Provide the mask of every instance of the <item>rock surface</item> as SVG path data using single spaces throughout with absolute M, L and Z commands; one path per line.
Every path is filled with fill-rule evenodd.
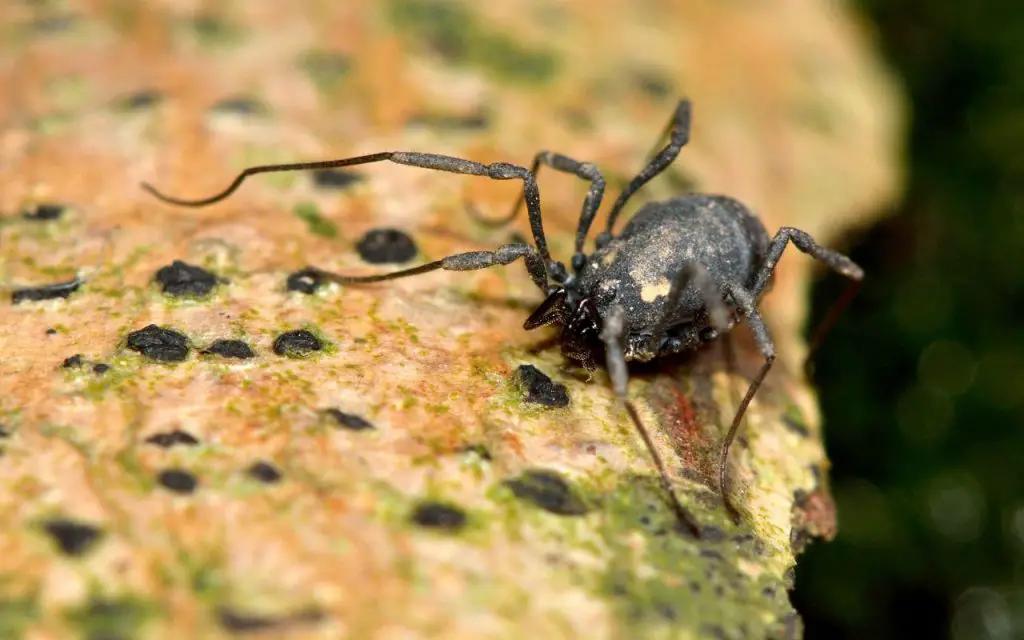
M 787 596 L 798 551 L 809 537 L 835 534 L 814 395 L 796 372 L 809 262 L 788 253 L 765 303 L 781 361 L 754 403 L 732 463 L 732 485 L 745 519 L 739 527 L 727 520 L 713 484 L 716 448 L 757 361 L 742 331 L 738 337 L 739 367 L 730 374 L 714 350 L 658 367 L 637 368 L 631 387 L 686 504 L 707 527 L 703 541 L 679 532 L 657 489 L 648 457 L 600 372 L 581 376 L 521 323 L 540 297 L 521 266 L 470 273 L 438 273 L 373 287 L 311 286 L 291 293 L 287 278 L 308 265 L 354 274 L 385 271 L 360 259 L 356 244 L 373 229 L 398 229 L 414 239 L 418 260 L 489 248 L 529 231 L 524 218 L 498 231 L 474 221 L 473 213 L 499 219 L 517 197 L 516 185 L 379 164 L 327 184 L 307 174 L 252 178 L 232 199 L 205 210 L 160 205 L 137 187 L 141 179 L 188 198 L 220 190 L 248 164 L 323 159 L 397 148 L 527 164 L 540 148 L 599 163 L 614 188 L 635 173 L 681 93 L 694 99 L 694 133 L 677 166 L 642 192 L 649 199 L 692 188 L 735 195 L 761 213 L 770 231 L 784 224 L 802 227 L 825 242 L 878 210 L 898 189 L 899 99 L 854 18 L 825 0 L 666 3 L 605 0 L 578 3 L 417 1 L 260 3 L 100 2 L 8 3 L 0 21 L 0 282 L 10 290 L 84 278 L 66 298 L 0 304 L 0 544 L 0 637 L 208 637 L 254 631 L 312 637 L 796 637 L 801 626 Z M 195 346 L 233 338 L 249 345 L 260 358 L 148 358 L 128 348 L 128 334 L 151 325 L 179 333 Z M 552 252 L 567 259 L 585 185 L 549 171 L 539 178 Z M 224 278 L 205 298 L 163 296 L 154 274 L 178 259 Z M 569 406 L 555 409 L 525 402 L 511 374 L 522 364 L 535 365 L 568 390 Z M 43 522 L 88 522 L 104 534 L 72 559 L 47 540 Z M 275 340 L 299 330 L 322 347 L 275 358 Z M 323 408 L 339 406 L 375 428 L 339 429 Z M 188 446 L 153 446 L 153 434 L 189 433 Z M 110 365 L 103 374 L 60 364 L 74 356 Z M 53 201 L 65 206 L 58 217 L 22 217 Z

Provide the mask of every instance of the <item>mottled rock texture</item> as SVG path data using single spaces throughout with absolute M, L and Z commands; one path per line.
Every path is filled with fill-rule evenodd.
M 535 150 L 551 149 L 600 164 L 614 190 L 638 169 L 680 94 L 694 99 L 694 136 L 674 169 L 648 187 L 637 202 L 693 188 L 735 195 L 761 213 L 770 231 L 784 224 L 802 227 L 827 243 L 840 231 L 865 222 L 898 190 L 899 101 L 856 18 L 827 0 L 644 2 L 629 0 L 466 2 L 383 0 L 379 2 L 137 2 L 5 2 L 0 27 L 0 281 L 7 290 L 84 279 L 67 297 L 0 304 L 0 637 L 216 637 L 249 632 L 319 638 L 794 637 L 802 632 L 788 597 L 797 547 L 835 530 L 814 395 L 798 372 L 809 261 L 787 254 L 764 307 L 780 349 L 780 363 L 754 404 L 733 458 L 732 485 L 745 522 L 728 522 L 714 488 L 714 453 L 757 361 L 744 331 L 738 333 L 739 367 L 730 374 L 716 351 L 637 371 L 630 389 L 669 466 L 682 500 L 707 527 L 704 541 L 679 532 L 658 491 L 648 457 L 608 388 L 606 374 L 569 371 L 544 332 L 524 333 L 520 324 L 540 298 L 521 265 L 472 273 L 437 273 L 387 285 L 357 288 L 310 281 L 294 292 L 288 277 L 310 266 L 359 274 L 395 268 L 361 260 L 357 243 L 374 229 L 399 229 L 416 243 L 412 265 L 457 251 L 491 248 L 527 231 L 525 218 L 496 231 L 472 216 L 501 217 L 517 196 L 517 185 L 380 164 L 346 174 L 255 177 L 223 204 L 196 210 L 163 206 L 137 188 L 141 179 L 190 198 L 220 189 L 248 164 L 311 160 L 404 148 L 529 165 Z M 539 177 L 552 251 L 567 260 L 585 184 L 547 171 Z M 178 259 L 217 275 L 217 285 L 202 296 L 164 296 L 155 274 Z M 534 365 L 567 389 L 568 407 L 526 403 L 512 373 L 522 364 Z M 152 325 L 181 335 L 180 358 L 151 358 L 133 350 L 128 334 Z M 45 523 L 68 521 L 103 531 L 75 554 L 62 554 Z M 238 340 L 259 357 L 244 359 L 199 355 L 218 340 Z M 321 348 L 274 351 L 280 335 L 299 331 Z M 326 407 L 359 417 L 373 429 L 339 428 Z M 185 446 L 154 446 L 154 434 L 189 434 Z M 73 355 L 109 369 L 60 365 Z M 57 203 L 59 216 L 22 216 Z

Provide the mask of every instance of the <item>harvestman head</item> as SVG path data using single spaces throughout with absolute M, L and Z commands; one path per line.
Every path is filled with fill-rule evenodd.
M 367 284 L 413 276 L 437 270 L 470 271 L 523 260 L 529 275 L 546 298 L 523 324 L 527 330 L 557 324 L 564 355 L 590 369 L 603 356 L 614 389 L 649 451 L 676 516 L 694 534 L 700 536 L 699 522 L 680 504 L 661 457 L 628 394 L 627 360 L 645 361 L 698 348 L 721 337 L 742 319 L 747 321 L 764 361 L 739 405 L 723 443 L 719 461 L 719 489 L 729 514 L 738 522 L 739 514 L 727 489 L 729 451 L 749 405 L 775 360 L 775 348 L 756 305 L 788 243 L 853 280 L 816 332 L 811 342 L 811 354 L 857 290 L 864 272 L 847 257 L 818 245 L 806 232 L 784 226 L 771 239 L 756 216 L 743 205 L 728 196 L 693 194 L 644 205 L 617 236 L 613 234 L 616 219 L 633 194 L 673 162 L 690 137 L 691 104 L 681 99 L 659 140 L 656 152 L 618 196 L 593 253 L 584 253 L 584 245 L 603 197 L 606 182 L 597 166 L 544 150 L 537 154 L 530 169 L 504 162 L 484 164 L 465 159 L 429 153 L 393 151 L 319 162 L 256 166 L 244 169 L 224 191 L 206 198 L 191 200 L 167 196 L 148 184 L 141 185 L 159 199 L 176 205 L 200 207 L 226 199 L 251 175 L 270 172 L 338 168 L 386 161 L 403 165 L 502 180 L 522 180 L 522 195 L 507 217 L 492 224 L 510 223 L 525 201 L 534 244 L 510 243 L 491 251 L 474 251 L 455 254 L 412 268 L 371 276 L 352 276 L 320 271 L 321 278 L 344 284 Z M 543 228 L 536 176 L 541 164 L 589 181 L 576 233 L 571 270 L 550 256 Z

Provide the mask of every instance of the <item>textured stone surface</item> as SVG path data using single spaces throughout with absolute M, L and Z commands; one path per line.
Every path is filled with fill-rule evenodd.
M 288 276 L 309 265 L 362 274 L 390 269 L 362 262 L 355 244 L 372 228 L 399 228 L 415 240 L 420 260 L 497 245 L 528 231 L 524 219 L 497 231 L 474 222 L 466 207 L 500 218 L 517 196 L 515 185 L 386 165 L 365 167 L 342 190 L 306 175 L 256 177 L 226 203 L 198 211 L 157 204 L 136 186 L 143 178 L 184 197 L 219 190 L 247 164 L 321 159 L 402 148 L 529 164 L 535 150 L 549 148 L 600 164 L 614 187 L 635 173 L 680 93 L 695 100 L 695 131 L 676 168 L 643 192 L 653 198 L 691 187 L 734 194 L 762 213 L 767 226 L 799 225 L 827 242 L 837 230 L 865 221 L 897 188 L 898 101 L 853 20 L 826 0 L 666 3 L 613 0 L 555 3 L 340 2 L 99 2 L 7 3 L 0 21 L 0 282 L 10 289 L 85 278 L 68 298 L 0 305 L 0 537 L 0 637 L 58 638 L 74 632 L 95 637 L 212 637 L 251 629 L 313 637 L 655 637 L 659 636 L 784 637 L 800 631 L 787 595 L 797 545 L 834 531 L 814 398 L 791 365 L 798 361 L 808 261 L 788 254 L 765 306 L 781 351 L 780 365 L 754 404 L 732 468 L 744 525 L 728 523 L 713 488 L 714 452 L 756 360 L 741 333 L 739 370 L 729 376 L 715 352 L 637 372 L 631 388 L 673 473 L 681 498 L 710 529 L 700 544 L 677 531 L 652 479 L 649 460 L 598 370 L 592 378 L 564 369 L 560 355 L 520 325 L 539 295 L 520 266 L 472 273 L 440 273 L 374 287 L 319 286 L 309 294 L 288 291 Z M 150 360 L 126 347 L 127 334 L 151 324 L 181 332 L 195 346 L 233 338 L 268 356 L 281 333 L 306 330 L 324 346 L 299 358 Z M 553 252 L 567 259 L 584 184 L 546 172 L 539 178 Z M 177 259 L 225 278 L 205 299 L 167 298 L 152 278 Z M 38 523 L 58 518 L 87 522 L 103 531 L 103 543 L 73 561 L 53 549 Z M 568 389 L 569 407 L 554 410 L 525 403 L 510 374 L 532 363 Z M 508 483 L 537 475 L 561 478 L 575 508 L 552 513 Z M 442 530 L 415 524 L 422 504 L 442 504 L 465 519 Z M 339 406 L 373 424 L 374 430 L 340 430 L 322 410 Z M 182 431 L 197 442 L 172 448 L 146 444 L 153 435 Z M 25 219 L 21 213 L 55 201 L 66 207 L 57 219 Z M 191 494 L 161 488 L 168 471 L 196 481 Z M 60 364 L 75 355 L 111 367 L 102 374 Z M 252 469 L 262 462 L 280 473 L 273 484 Z

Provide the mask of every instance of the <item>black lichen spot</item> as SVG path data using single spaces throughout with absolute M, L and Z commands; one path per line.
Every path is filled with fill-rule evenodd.
M 28 209 L 22 212 L 22 217 L 27 220 L 36 221 L 52 221 L 60 219 L 63 215 L 66 209 L 64 205 L 52 203 L 37 204 L 33 209 Z
M 315 351 L 319 351 L 323 349 L 324 345 L 322 340 L 308 330 L 296 330 L 281 334 L 275 340 L 273 344 L 273 350 L 275 354 L 288 357 L 301 357 Z
M 313 172 L 312 177 L 314 184 L 317 188 L 328 189 L 344 189 L 358 183 L 365 181 L 365 177 L 362 173 L 337 169 L 318 169 Z
M 50 335 L 56 335 L 58 332 L 56 328 L 51 327 L 46 329 L 45 333 L 49 336 Z
M 715 543 L 724 541 L 727 536 L 724 530 L 714 525 L 705 525 L 701 527 L 701 541 Z
M 519 365 L 515 373 L 515 379 L 523 388 L 526 393 L 525 401 L 549 407 L 566 407 L 569 403 L 569 399 L 565 385 L 553 382 L 548 376 L 532 365 Z
M 111 367 L 104 363 L 95 363 L 92 368 L 93 372 L 98 375 L 101 375 L 107 372 Z
M 62 298 L 67 298 L 72 293 L 80 288 L 82 281 L 76 277 L 75 279 L 65 282 L 26 288 L 16 289 L 12 292 L 11 299 L 13 304 L 18 304 L 28 301 L 39 301 Z
M 589 510 L 587 506 L 562 476 L 553 471 L 536 469 L 526 471 L 516 478 L 505 480 L 502 484 L 509 488 L 517 498 L 531 503 L 549 512 L 560 515 L 583 515 Z
M 395 264 L 408 262 L 416 256 L 417 248 L 412 238 L 400 230 L 389 228 L 369 230 L 357 244 L 357 249 L 362 259 L 370 264 Z
M 64 359 L 61 366 L 66 369 L 77 368 L 83 366 L 84 362 L 81 354 L 75 354 L 71 356 Z
M 243 96 L 234 96 L 222 100 L 213 105 L 209 110 L 215 113 L 226 113 L 242 115 L 266 115 L 269 111 L 263 103 L 254 98 Z
M 211 355 L 218 355 L 224 357 L 242 359 L 250 359 L 256 357 L 256 353 L 252 349 L 247 343 L 241 340 L 227 339 L 221 339 L 215 341 L 206 349 L 201 353 Z
M 295 625 L 316 623 L 324 619 L 324 614 L 316 609 L 309 609 L 283 616 L 273 617 L 243 612 L 227 607 L 220 607 L 217 612 L 217 617 L 221 626 L 229 633 L 249 633 L 267 631 Z
M 5 425 L 0 424 L 0 439 L 6 439 L 10 437 L 11 436 L 11 432 L 7 430 L 4 426 Z
M 266 484 L 274 484 L 280 481 L 282 475 L 278 469 L 271 463 L 262 460 L 254 463 L 246 470 L 246 474 L 253 479 Z
M 356 431 L 371 430 L 375 428 L 373 424 L 360 416 L 354 414 L 346 413 L 336 408 L 330 408 L 325 411 L 336 422 L 338 426 L 349 430 Z
M 145 109 L 153 107 L 160 103 L 164 98 L 163 94 L 155 90 L 142 90 L 120 98 L 114 102 L 115 108 L 124 111 L 133 111 Z
M 191 446 L 195 446 L 199 444 L 199 440 L 188 432 L 178 429 L 172 431 L 154 434 L 145 439 L 146 444 L 152 444 L 165 449 L 171 448 L 176 445 Z
M 66 555 L 74 557 L 82 556 L 91 549 L 103 534 L 97 527 L 85 523 L 62 518 L 57 518 L 43 522 L 43 528 L 53 539 L 61 551 Z
M 321 271 L 313 267 L 307 267 L 289 275 L 286 282 L 287 291 L 295 291 L 306 294 L 312 294 L 326 283 L 326 279 Z
M 417 505 L 410 516 L 410 520 L 416 524 L 428 528 L 450 532 L 460 531 L 466 524 L 468 518 L 463 510 L 453 505 L 434 501 L 426 501 Z
M 127 338 L 127 347 L 150 359 L 162 362 L 180 362 L 187 359 L 189 352 L 188 339 L 183 334 L 151 324 L 144 328 L 130 333 Z
M 155 275 L 155 279 L 161 286 L 163 293 L 173 296 L 187 296 L 202 297 L 208 295 L 217 284 L 227 281 L 202 268 L 176 259 L 171 265 L 160 268 Z
M 198 485 L 198 481 L 194 474 L 187 471 L 179 469 L 167 469 L 160 472 L 157 477 L 158 482 L 167 489 L 175 493 L 182 494 L 192 494 L 196 489 Z
M 190 29 L 199 44 L 206 46 L 221 46 L 235 43 L 241 38 L 242 32 L 236 27 L 216 16 L 211 14 L 199 15 L 185 22 L 186 27 Z

